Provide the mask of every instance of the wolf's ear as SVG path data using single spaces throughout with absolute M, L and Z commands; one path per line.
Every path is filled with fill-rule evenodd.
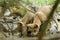
M 37 26 L 35 23 L 34 28 L 38 28 L 38 24 Z
M 19 22 L 18 24 L 21 26 L 23 26 L 23 24 Z
M 31 28 L 29 24 L 25 25 L 28 27 L 26 28 Z
M 20 22 L 13 22 L 16 24 L 21 26 L 24 25 Z

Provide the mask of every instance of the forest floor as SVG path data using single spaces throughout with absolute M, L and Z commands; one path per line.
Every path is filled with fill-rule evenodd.
M 14 35 L 13 36 L 11 35 L 7 37 L 5 37 L 1 32 L 0 35 L 0 40 L 37 40 L 37 37 L 21 37 Z M 49 35 L 44 37 L 43 40 L 60 40 L 60 34 L 56 34 L 52 35 Z
M 37 37 L 20 37 L 16 35 L 9 35 L 11 36 L 6 35 L 9 37 L 5 37 L 1 32 L 0 34 L 0 40 L 37 40 Z

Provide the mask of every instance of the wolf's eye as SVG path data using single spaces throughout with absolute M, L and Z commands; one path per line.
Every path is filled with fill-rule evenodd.
M 36 32 L 36 30 L 33 31 Z

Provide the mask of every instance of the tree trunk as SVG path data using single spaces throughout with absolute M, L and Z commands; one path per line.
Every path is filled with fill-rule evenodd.
M 51 9 L 50 15 L 49 15 L 47 20 L 42 24 L 40 29 L 39 30 L 38 36 L 38 40 L 42 40 L 42 39 L 45 34 L 47 27 L 48 23 L 52 20 L 50 19 L 53 19 L 55 9 L 56 9 L 58 5 L 60 0 L 56 0 L 55 6 L 54 4 L 52 11 Z

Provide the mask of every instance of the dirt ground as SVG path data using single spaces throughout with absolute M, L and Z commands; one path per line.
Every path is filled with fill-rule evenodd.
M 14 36 L 10 35 L 10 36 L 6 35 L 9 37 L 5 37 L 1 32 L 0 34 L 0 40 L 37 40 L 37 37 L 20 37 L 16 35 L 12 35 Z M 43 40 L 50 40 L 48 39 L 52 40 L 60 40 L 60 32 L 59 34 L 49 35 L 44 37 Z M 54 39 L 52 39 L 52 38 L 53 38 Z
M 35 37 L 20 37 L 16 35 L 11 36 L 13 35 L 11 35 L 7 37 L 5 37 L 1 32 L 0 35 L 0 40 L 37 40 L 37 38 Z

